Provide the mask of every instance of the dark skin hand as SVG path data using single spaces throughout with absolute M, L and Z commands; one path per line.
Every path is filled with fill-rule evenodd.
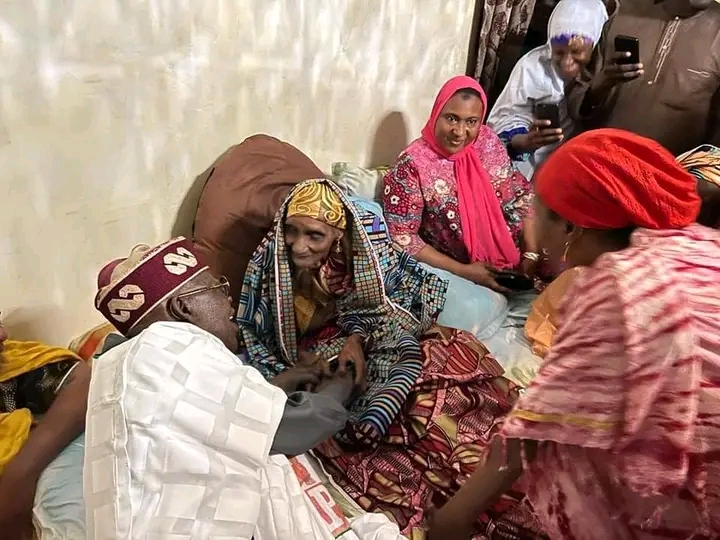
M 595 76 L 590 86 L 589 96 L 591 105 L 601 102 L 616 85 L 632 81 L 640 77 L 644 74 L 644 67 L 642 63 L 634 64 L 623 64 L 622 60 L 631 56 L 631 52 L 616 52 L 605 65 L 603 69 L 599 74 Z
M 525 445 L 526 458 L 532 460 L 536 456 L 537 444 L 533 441 L 507 440 L 507 449 L 499 438 L 495 438 L 491 447 L 490 454 L 484 466 L 480 467 L 442 508 L 429 511 L 429 528 L 426 540 L 461 540 L 470 539 L 476 519 L 514 485 L 523 472 L 522 456 L 522 445 Z
M 351 363 L 354 367 L 355 374 L 354 383 L 361 391 L 366 389 L 366 367 L 365 356 L 363 348 L 363 341 L 361 336 L 355 334 L 348 337 L 345 345 L 339 354 L 337 359 L 338 365 L 337 373 L 344 376 L 348 371 L 348 367 Z
M 300 390 L 305 390 L 315 388 L 323 378 L 324 373 L 321 367 L 317 364 L 299 365 L 286 369 L 271 380 L 271 384 L 280 388 L 287 393 L 291 393 Z
M 31 431 L 29 437 L 18 453 L 8 464 L 0 477 L 0 540 L 31 540 L 33 536 L 32 513 L 37 482 L 47 465 L 72 441 L 84 431 L 90 376 L 90 367 L 82 361 L 76 365 L 65 384 L 58 393 L 47 412 Z
M 551 121 L 535 119 L 531 125 L 527 133 L 515 135 L 511 141 L 511 145 L 515 150 L 523 152 L 532 152 L 542 147 L 560 142 L 563 138 L 563 133 L 561 128 L 551 128 Z

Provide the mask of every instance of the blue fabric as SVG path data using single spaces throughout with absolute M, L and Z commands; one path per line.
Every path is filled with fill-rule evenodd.
M 499 133 L 498 136 L 505 145 L 511 160 L 516 161 L 527 161 L 531 158 L 532 154 L 531 152 L 520 152 L 514 149 L 511 143 L 513 137 L 522 134 L 527 134 L 528 130 L 524 127 L 520 127 Z
M 449 282 L 444 309 L 436 322 L 440 325 L 463 330 L 470 332 L 480 340 L 488 338 L 499 330 L 509 312 L 508 301 L 505 296 L 446 271 L 421 263 L 422 267 Z
M 34 520 L 39 529 L 38 537 L 42 540 L 81 540 L 85 538 L 85 509 L 83 497 L 83 469 L 85 437 L 84 433 L 68 445 L 48 466 L 42 474 L 38 482 L 36 490 L 34 512 Z
M 382 219 L 383 223 L 385 221 L 382 208 L 380 204 L 376 202 L 362 197 L 354 196 L 348 196 L 348 199 L 355 204 L 355 206 L 359 207 L 367 212 L 374 214 Z

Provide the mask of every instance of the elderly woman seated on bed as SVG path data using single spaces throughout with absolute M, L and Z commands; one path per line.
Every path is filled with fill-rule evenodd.
M 353 205 L 332 182 L 313 180 L 298 185 L 290 194 L 276 216 L 275 225 L 252 258 L 245 277 L 237 317 L 250 362 L 269 379 L 297 364 L 319 365 L 326 372 L 352 372 L 356 385 L 356 396 L 348 405 L 350 418 L 342 432 L 315 449 L 334 480 L 368 512 L 382 512 L 396 520 L 406 536 L 421 528 L 424 510 L 434 501 L 449 497 L 482 458 L 493 427 L 518 398 L 515 387 L 501 376 L 503 371 L 479 341 L 466 332 L 433 326 L 445 302 L 446 283 L 391 243 L 382 219 Z M 478 522 L 479 534 L 506 521 L 503 511 L 495 511 Z M 514 507 L 513 501 L 505 501 L 503 508 Z
M 0 322 L 0 502 L 0 540 L 21 540 L 32 537 L 32 514 L 36 485 L 44 469 L 84 428 L 90 373 L 89 366 L 69 350 L 51 347 L 40 343 L 8 340 L 8 334 Z

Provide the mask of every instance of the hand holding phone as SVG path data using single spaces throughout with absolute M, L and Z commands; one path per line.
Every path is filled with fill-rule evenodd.
M 631 81 L 636 79 L 644 74 L 644 67 L 640 60 L 640 49 L 638 38 L 630 36 L 617 35 L 614 42 L 615 49 L 614 54 L 606 62 L 600 78 L 600 84 L 608 90 L 617 84 Z
M 617 35 L 614 40 L 615 53 L 623 53 L 615 63 L 622 64 L 640 64 L 640 58 L 639 39 L 633 36 Z
M 495 273 L 495 279 L 498 284 L 512 291 L 527 291 L 534 288 L 534 280 L 518 272 L 508 271 L 499 271 Z
M 534 119 L 528 131 L 528 133 L 517 135 L 511 140 L 511 144 L 515 150 L 523 152 L 533 152 L 539 148 L 560 142 L 563 138 L 563 134 L 560 124 L 560 111 L 558 103 L 536 103 L 534 107 Z

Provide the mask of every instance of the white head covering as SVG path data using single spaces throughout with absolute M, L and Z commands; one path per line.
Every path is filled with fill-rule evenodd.
M 565 83 L 552 62 L 551 41 L 554 37 L 580 35 L 596 44 L 601 35 L 603 26 L 609 17 L 603 0 L 561 0 L 552 12 L 548 25 L 548 42 L 524 55 L 516 64 L 504 89 L 489 115 L 487 123 L 497 134 L 523 128 L 528 129 L 533 121 L 534 104 L 538 102 L 557 103 L 561 105 L 561 121 L 564 131 L 572 130 L 572 123 L 567 115 L 564 99 L 564 91 Z M 534 161 L 538 163 L 554 148 L 545 146 L 536 152 Z

